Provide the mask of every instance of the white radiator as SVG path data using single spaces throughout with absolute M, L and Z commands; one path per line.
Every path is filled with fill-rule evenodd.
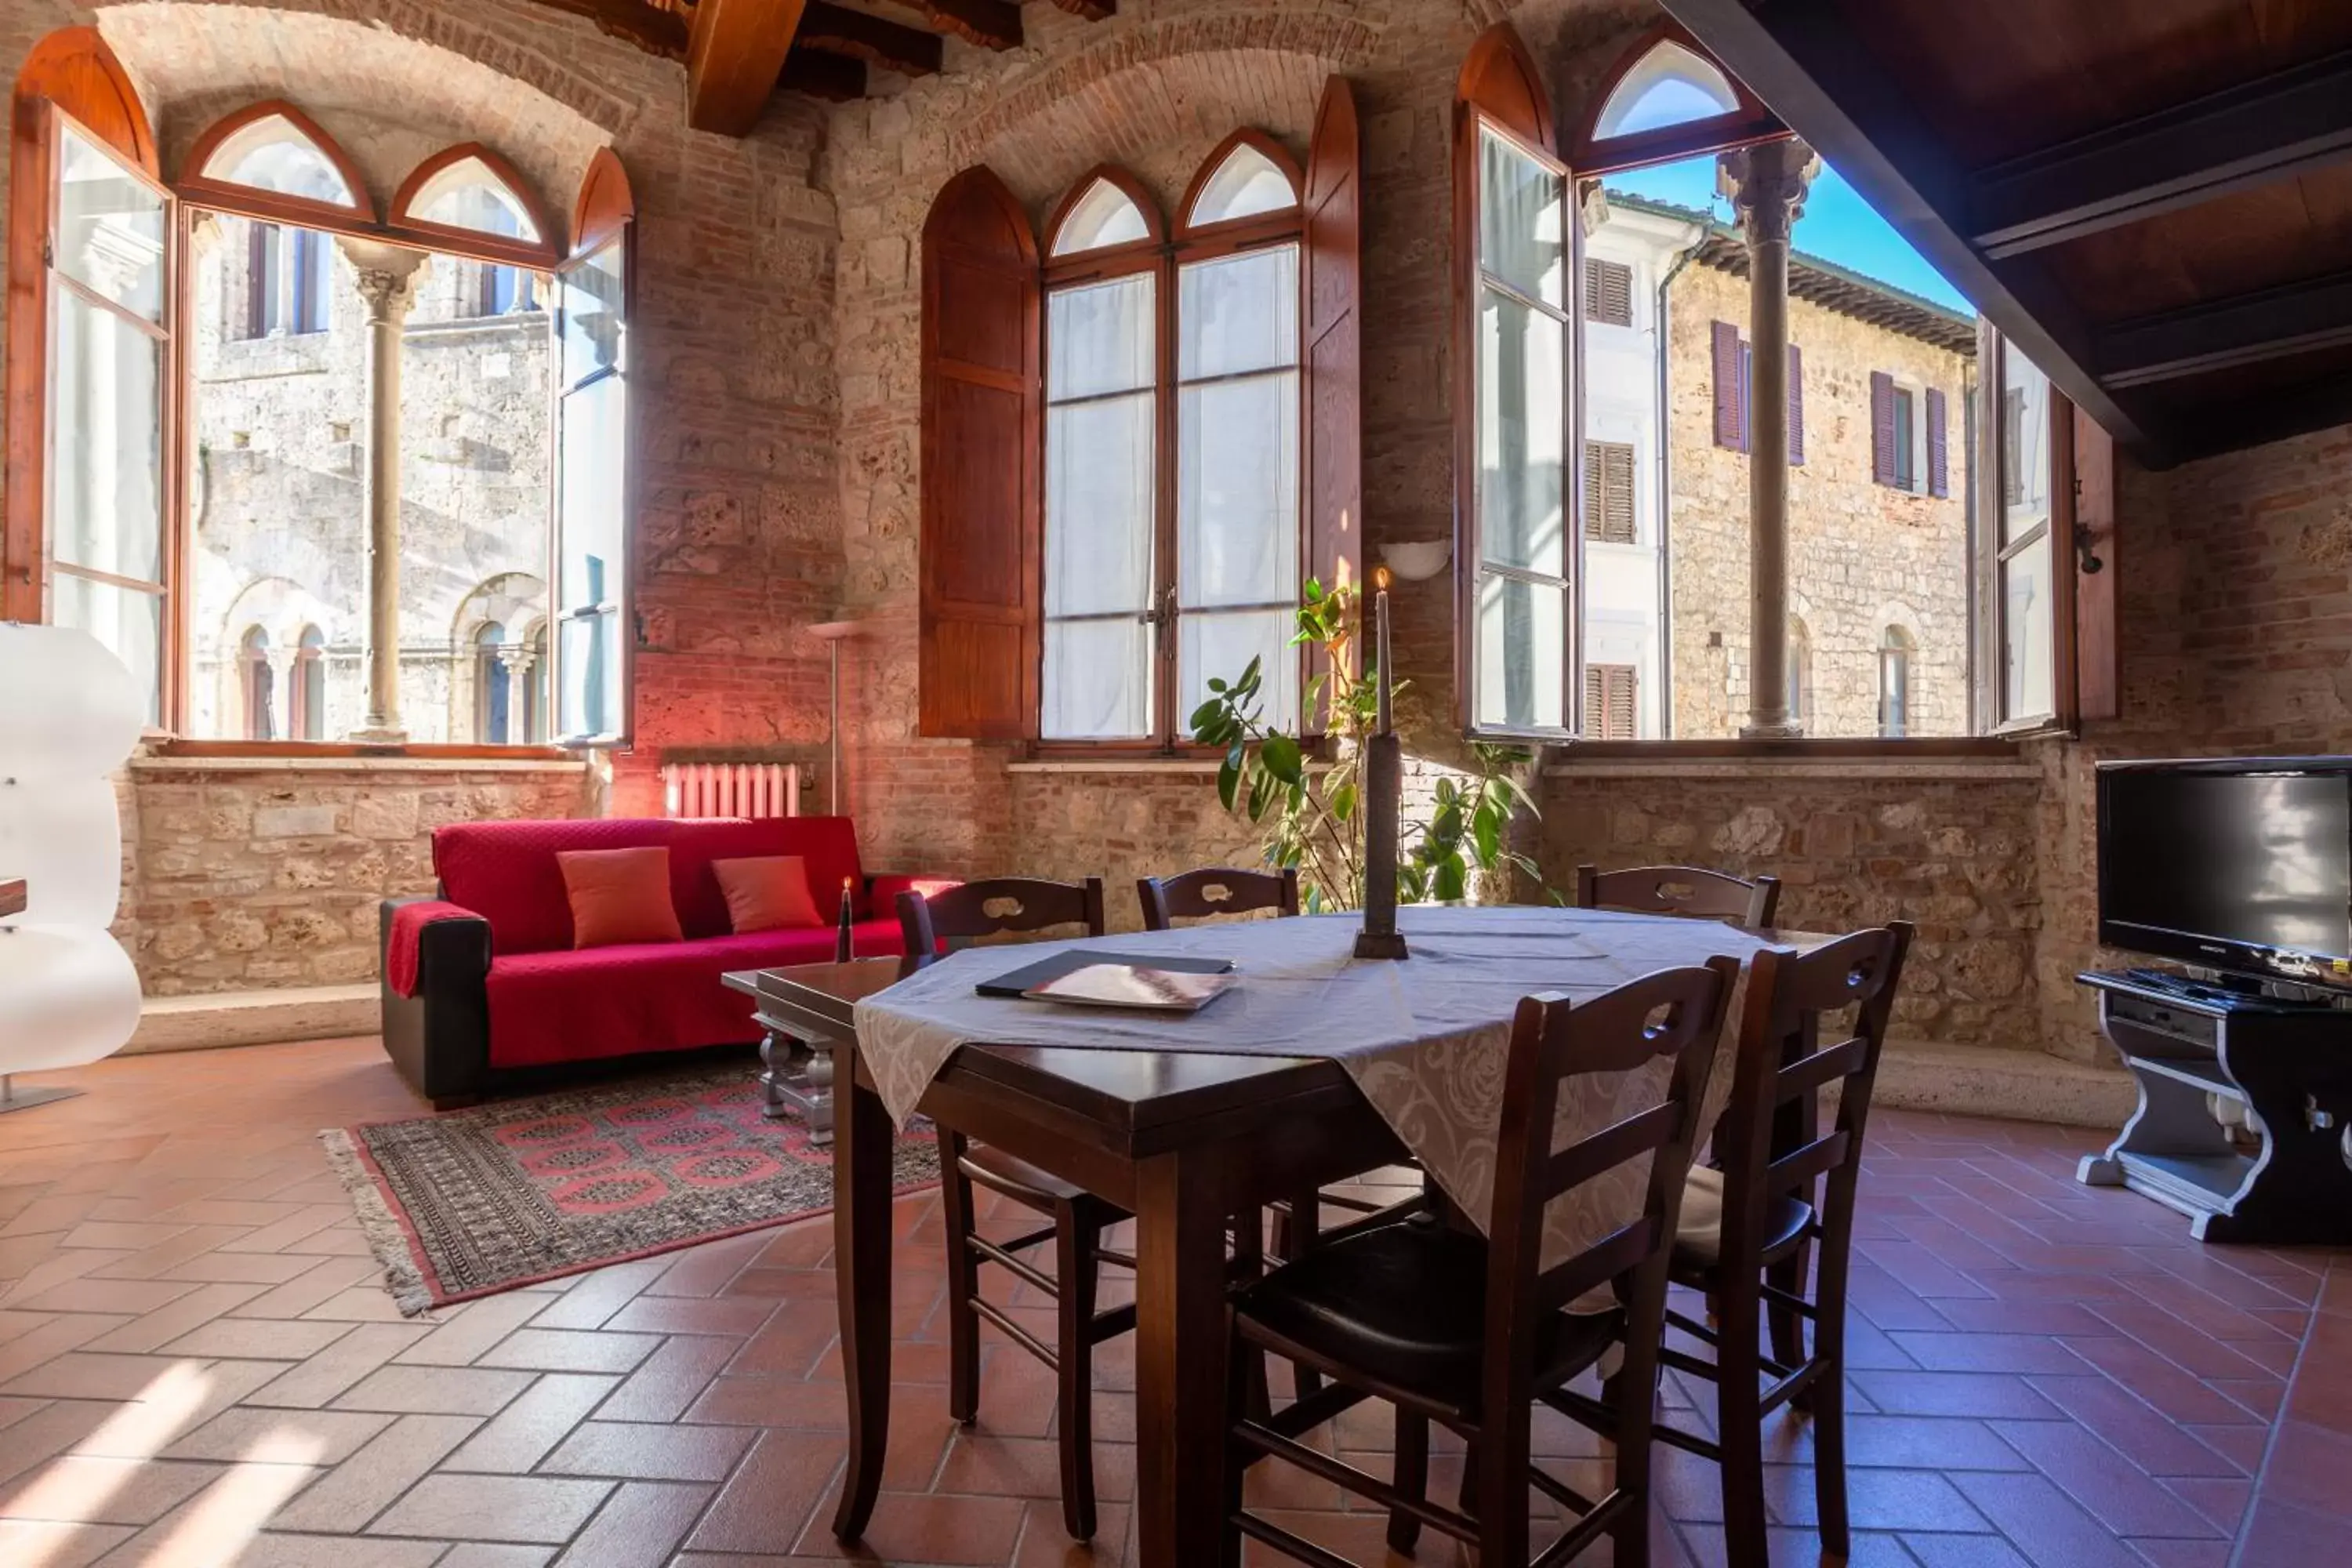
M 797 816 L 801 814 L 799 769 L 795 764 L 767 763 L 667 763 L 662 768 L 666 815 L 672 819 Z

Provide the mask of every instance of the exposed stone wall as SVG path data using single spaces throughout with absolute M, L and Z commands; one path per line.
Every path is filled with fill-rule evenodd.
M 501 765 L 458 770 L 359 763 L 338 766 L 234 765 L 148 758 L 132 763 L 126 834 L 126 897 L 115 932 L 133 955 L 149 996 L 366 982 L 377 974 L 379 904 L 385 897 L 432 892 L 430 831 L 446 824 L 481 820 L 576 816 L 593 811 L 593 781 L 580 764 Z
M 2033 962 L 2042 916 L 2035 850 L 2043 783 L 2030 764 L 1852 766 L 1825 763 L 1739 765 L 1694 763 L 1675 769 L 1601 765 L 1556 772 L 1544 782 L 1544 871 L 1556 887 L 1571 888 L 1576 865 L 1696 864 L 1783 880 L 1779 921 L 1785 929 L 1835 931 L 1905 918 L 1919 927 L 1899 1003 L 1898 1029 L 1905 1038 L 2034 1049 L 2042 1043 Z
M 1966 409 L 1972 359 L 1798 300 L 1790 300 L 1790 338 L 1803 355 L 1804 463 L 1791 467 L 1789 499 L 1792 636 L 1801 622 L 1810 641 L 1808 734 L 1842 737 L 1878 735 L 1881 645 L 1890 626 L 1911 637 L 1910 734 L 1965 735 L 1970 723 L 1968 681 L 1971 570 L 1968 553 Z M 1706 265 L 1685 268 L 1672 289 L 1669 526 L 1675 735 L 1690 739 L 1733 736 L 1746 721 L 1749 700 L 1749 457 L 1715 444 L 1711 323 L 1726 321 L 1749 338 L 1748 279 Z M 1946 394 L 1948 498 L 1901 491 L 1874 480 L 1870 386 L 1874 371 Z

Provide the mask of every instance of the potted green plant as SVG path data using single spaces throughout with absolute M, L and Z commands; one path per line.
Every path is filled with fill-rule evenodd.
M 1196 742 L 1223 748 L 1217 786 L 1224 808 L 1260 826 L 1266 864 L 1299 870 L 1303 901 L 1310 911 L 1352 910 L 1362 907 L 1364 869 L 1362 742 L 1376 725 L 1377 670 L 1351 674 L 1359 635 L 1361 595 L 1345 584 L 1328 590 L 1310 577 L 1304 587 L 1293 646 L 1315 647 L 1320 654 L 1299 706 L 1302 716 L 1321 713 L 1328 754 L 1315 757 L 1306 737 L 1272 727 L 1265 716 L 1262 660 L 1254 658 L 1237 679 L 1208 680 L 1209 697 L 1189 719 Z M 1511 774 L 1528 756 L 1517 748 L 1473 742 L 1465 767 L 1440 778 L 1400 827 L 1399 902 L 1459 901 L 1468 896 L 1471 874 L 1514 869 L 1541 883 L 1536 864 L 1506 843 L 1514 816 L 1538 815 L 1532 800 Z M 1395 682 L 1392 696 L 1409 684 Z

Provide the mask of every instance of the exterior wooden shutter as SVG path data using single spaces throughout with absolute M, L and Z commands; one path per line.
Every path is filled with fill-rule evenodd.
M 1586 538 L 1605 542 L 1633 543 L 1636 537 L 1634 472 L 1635 449 L 1631 443 L 1591 442 L 1586 443 L 1585 490 L 1586 500 Z
M 1947 396 L 1941 389 L 1929 388 L 1925 395 L 1927 449 L 1927 487 L 1929 495 L 1939 499 L 1949 497 Z
M 1787 345 L 1787 363 L 1788 383 L 1787 392 L 1788 458 L 1791 464 L 1803 465 L 1805 458 L 1802 356 L 1801 348 L 1792 342 Z
M 1308 569 L 1327 588 L 1360 583 L 1362 572 L 1360 164 L 1359 124 L 1350 87 L 1336 75 L 1326 85 L 1310 143 L 1306 175 L 1304 295 L 1305 299 L 1306 458 Z
M 1602 741 L 1632 741 L 1638 737 L 1638 669 L 1631 665 L 1587 665 L 1585 674 L 1586 739 Z
M 921 500 L 919 731 L 924 736 L 1017 741 L 1035 734 L 1039 710 L 1042 581 L 1042 288 L 1034 237 L 1019 202 L 992 171 L 977 166 L 953 177 L 936 197 L 923 232 Z
M 1715 445 L 1733 450 L 1744 449 L 1744 411 L 1742 398 L 1741 353 L 1742 346 L 1738 328 L 1734 324 L 1718 321 L 1711 324 L 1715 428 Z
M 1894 381 L 1889 374 L 1873 371 L 1870 381 L 1873 457 L 1873 478 L 1877 484 L 1892 487 L 1897 483 L 1897 463 Z
M 2113 720 L 2121 715 L 2120 667 L 2117 619 L 2119 579 L 2113 438 L 2080 409 L 2074 411 L 2074 528 L 2090 557 L 2100 563 L 2097 572 L 2085 571 L 2083 553 L 2060 545 L 2062 568 L 2074 571 L 2078 720 Z
M 1632 297 L 1632 268 L 1627 264 L 1595 258 L 1587 258 L 1584 270 L 1586 319 L 1597 323 L 1630 327 L 1633 323 Z

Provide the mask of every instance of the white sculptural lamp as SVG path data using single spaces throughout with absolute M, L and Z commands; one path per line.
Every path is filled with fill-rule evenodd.
M 130 1039 L 139 1022 L 142 993 L 131 961 L 108 931 L 117 911 L 121 879 L 121 827 L 111 775 L 128 760 L 142 729 L 144 704 L 130 674 L 110 652 L 85 631 L 0 623 L 0 1111 L 16 1110 L 79 1092 L 60 1088 L 15 1092 L 14 1075 L 84 1065 L 113 1053 Z

